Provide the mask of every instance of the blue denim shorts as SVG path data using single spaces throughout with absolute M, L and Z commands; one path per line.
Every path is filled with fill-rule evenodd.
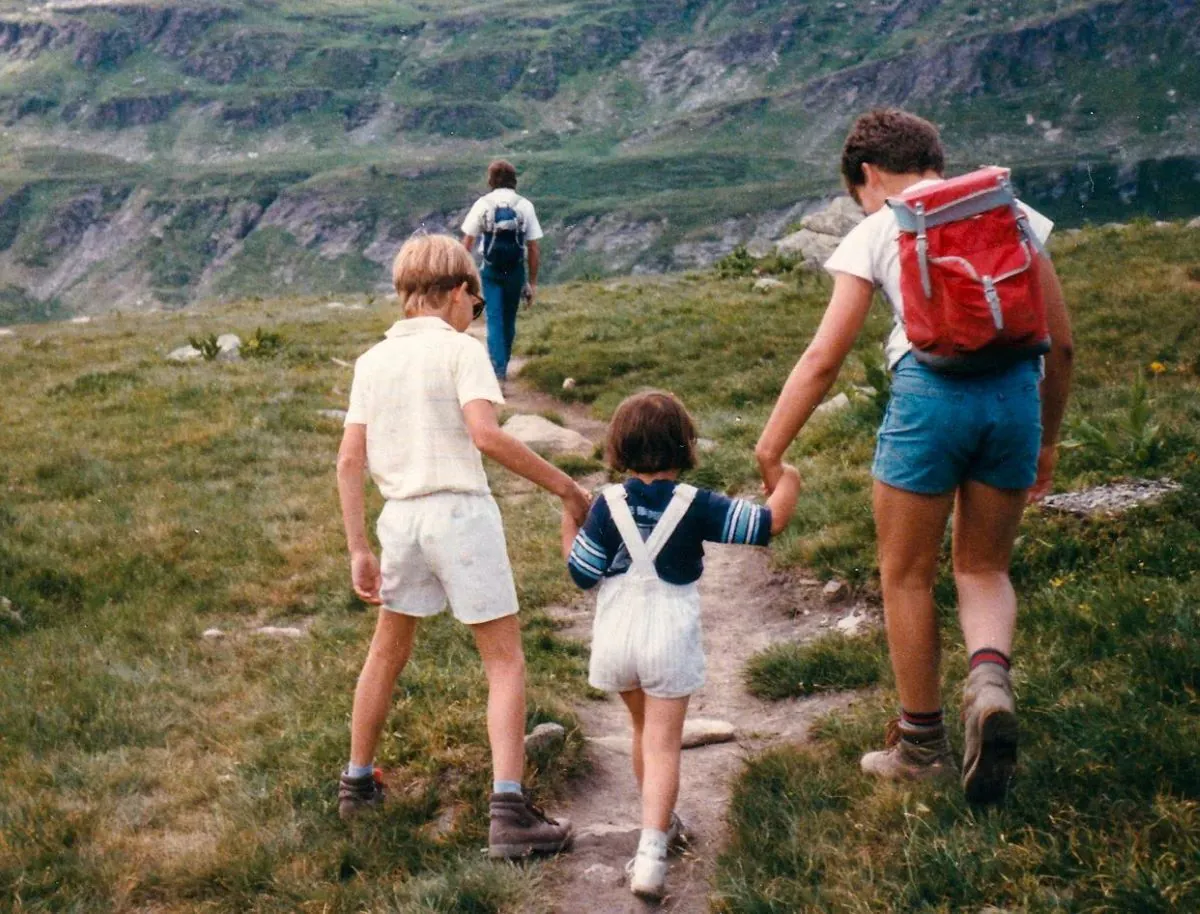
M 893 369 L 891 398 L 878 435 L 872 474 L 877 480 L 898 489 L 921 494 L 942 494 L 956 489 L 965 480 L 974 480 L 999 489 L 1014 490 L 1027 489 L 1035 483 L 1041 438 L 1040 360 L 1032 359 L 991 374 L 968 377 L 946 375 L 921 364 L 909 352 Z

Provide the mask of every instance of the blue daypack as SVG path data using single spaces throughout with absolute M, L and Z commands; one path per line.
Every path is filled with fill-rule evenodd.
M 499 273 L 508 273 L 522 266 L 524 261 L 525 247 L 525 228 L 524 221 L 516 209 L 516 200 L 512 203 L 498 203 L 484 216 L 483 249 L 483 257 L 486 266 Z

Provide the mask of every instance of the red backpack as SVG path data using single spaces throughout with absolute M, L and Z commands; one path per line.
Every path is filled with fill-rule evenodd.
M 887 201 L 899 224 L 900 264 L 903 319 L 915 358 L 931 367 L 952 373 L 976 373 L 996 369 L 1049 351 L 1050 342 L 1038 271 L 1038 254 L 1045 252 L 1012 190 L 1009 169 L 989 166 L 956 178 L 913 189 Z

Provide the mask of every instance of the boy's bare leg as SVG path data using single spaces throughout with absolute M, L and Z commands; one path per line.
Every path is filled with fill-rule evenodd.
M 874 485 L 874 504 L 886 627 L 890 656 L 902 708 L 910 712 L 934 712 L 941 708 L 939 673 L 940 643 L 932 592 L 945 525 L 954 501 L 954 492 L 937 495 L 922 495 L 901 490 L 876 481 Z
M 644 782 L 643 736 L 645 719 L 645 709 L 646 695 L 640 688 L 628 691 L 619 693 L 621 698 L 626 705 L 630 713 L 633 733 L 631 754 L 634 773 L 640 792 Z
M 354 699 L 351 728 L 351 764 L 365 766 L 372 764 L 380 735 L 391 705 L 391 695 L 396 681 L 410 657 L 418 619 L 381 608 L 366 661 L 358 679 Z
M 1008 655 L 1011 651 L 1016 619 L 1016 598 L 1009 574 L 1012 552 L 1026 500 L 1025 490 L 1001 490 L 978 482 L 968 481 L 961 486 L 956 507 L 953 540 L 953 565 L 958 594 L 960 620 L 968 655 L 984 648 L 991 648 Z
M 689 701 L 688 697 L 667 699 L 644 696 L 644 730 L 642 738 L 643 777 L 642 786 L 643 828 L 667 832 L 679 793 L 680 761 L 683 727 Z
M 489 685 L 487 720 L 495 780 L 521 782 L 524 768 L 525 692 L 525 665 L 518 617 L 514 614 L 471 627 L 480 653 Z

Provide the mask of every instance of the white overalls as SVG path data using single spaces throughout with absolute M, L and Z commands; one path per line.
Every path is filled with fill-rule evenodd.
M 620 692 L 640 688 L 655 698 L 676 698 L 690 695 L 703 685 L 705 677 L 698 584 L 675 585 L 660 579 L 653 562 L 686 513 L 698 490 L 681 483 L 648 539 L 643 540 L 626 501 L 625 487 L 618 485 L 609 486 L 602 492 L 632 563 L 626 573 L 603 578 L 599 586 L 588 682 L 597 689 Z

